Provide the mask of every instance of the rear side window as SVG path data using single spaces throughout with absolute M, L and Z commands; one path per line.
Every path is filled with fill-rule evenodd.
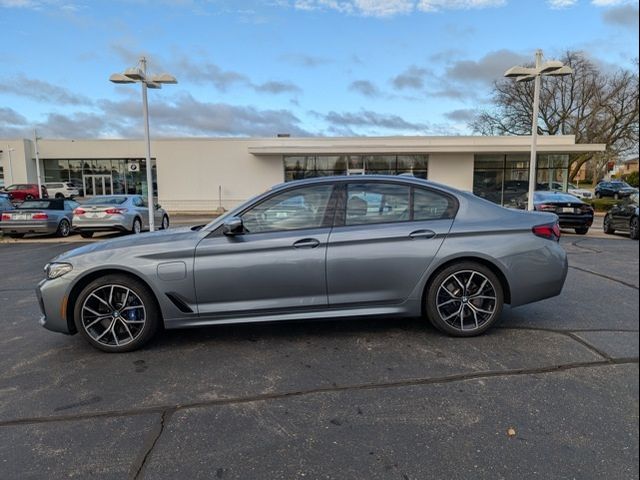
M 384 223 L 406 221 L 410 219 L 410 187 L 406 185 L 374 182 L 376 183 L 353 183 L 347 185 L 346 225 L 354 225 Z
M 457 208 L 456 202 L 450 197 L 434 191 L 417 188 L 415 188 L 413 198 L 413 221 L 420 221 L 442 219 L 450 219 L 454 218 Z

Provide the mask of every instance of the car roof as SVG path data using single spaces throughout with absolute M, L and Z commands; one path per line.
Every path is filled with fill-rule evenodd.
M 401 183 L 426 187 L 432 187 L 453 194 L 459 194 L 461 191 L 452 187 L 428 180 L 412 176 L 404 175 L 389 175 L 367 174 L 365 175 L 343 175 L 316 177 L 291 181 L 278 184 L 272 187 L 271 191 L 279 190 L 295 186 L 342 182 L 388 182 Z

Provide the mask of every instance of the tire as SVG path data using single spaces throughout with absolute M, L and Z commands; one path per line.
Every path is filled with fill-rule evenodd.
M 581 235 L 585 235 L 588 233 L 589 229 L 588 227 L 580 227 L 574 229 L 576 234 Z
M 68 220 L 66 219 L 62 219 L 59 224 L 56 232 L 56 236 L 60 237 L 65 238 L 69 236 L 71 232 L 71 226 Z
M 639 240 L 640 233 L 639 228 L 638 217 L 633 217 L 630 222 L 630 238 L 634 240 Z
M 29 194 L 28 193 L 25 197 L 25 200 L 32 200 L 34 199 L 33 195 Z
M 425 297 L 425 311 L 430 322 L 438 329 L 452 336 L 463 337 L 468 337 L 482 334 L 499 320 L 504 305 L 504 294 L 502 284 L 496 275 L 487 267 L 481 264 L 473 262 L 461 262 L 449 266 L 438 273 L 430 280 Z M 469 287 L 469 292 L 462 292 L 460 286 Z M 481 299 L 473 299 L 477 295 L 482 295 Z
M 63 199 L 65 198 L 64 194 L 60 193 L 56 193 L 55 196 L 56 199 Z
M 81 237 L 84 238 L 92 238 L 94 234 L 94 232 L 90 231 L 81 231 L 80 234 Z
M 150 341 L 157 331 L 161 321 L 160 312 L 154 295 L 146 285 L 137 279 L 122 274 L 110 274 L 96 279 L 84 287 L 74 305 L 74 323 L 79 333 L 93 346 L 105 352 L 118 353 L 136 350 Z
M 160 228 L 160 230 L 165 230 L 169 228 L 170 220 L 169 222 L 169 218 L 166 214 L 165 216 L 163 216 Z
M 10 233 L 7 235 L 11 238 L 16 239 L 20 239 L 24 238 L 25 234 L 21 233 Z
M 136 217 L 133 222 L 131 231 L 129 232 L 132 234 L 140 234 L 142 231 L 142 224 L 141 220 L 137 217 Z
M 607 214 L 604 219 L 603 222 L 603 230 L 605 234 L 614 234 L 615 230 L 612 225 L 611 217 Z

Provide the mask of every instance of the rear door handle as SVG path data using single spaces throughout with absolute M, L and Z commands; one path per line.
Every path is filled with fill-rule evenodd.
M 428 239 L 432 238 L 437 234 L 433 231 L 429 230 L 417 230 L 410 233 L 409 236 L 412 239 L 417 239 L 421 238 Z
M 294 242 L 293 247 L 296 248 L 315 248 L 319 246 L 320 245 L 320 241 L 316 239 L 312 238 L 305 238 Z

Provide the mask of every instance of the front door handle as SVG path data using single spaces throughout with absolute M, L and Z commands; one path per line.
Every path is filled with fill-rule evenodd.
M 312 238 L 305 238 L 294 242 L 293 247 L 296 248 L 315 248 L 319 246 L 320 245 L 320 241 L 316 239 Z
M 409 236 L 412 239 L 416 239 L 421 238 L 428 239 L 432 238 L 437 234 L 433 231 L 429 230 L 417 230 L 410 233 Z

